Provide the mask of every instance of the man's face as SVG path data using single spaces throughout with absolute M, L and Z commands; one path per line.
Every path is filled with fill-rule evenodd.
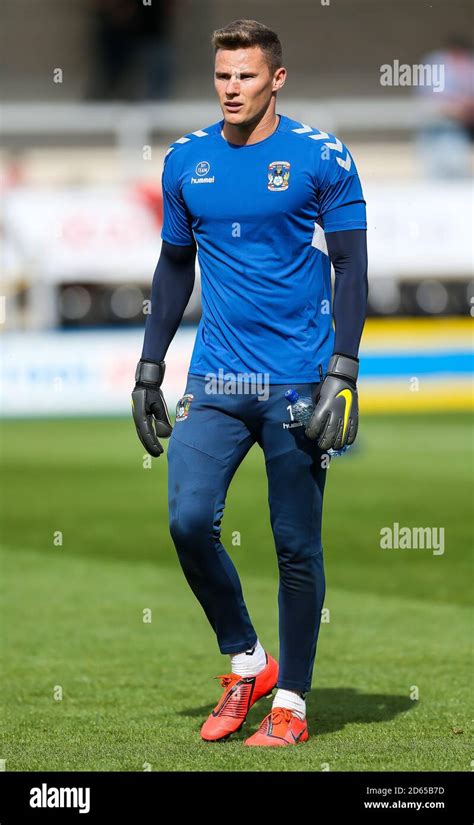
M 224 116 L 226 122 L 233 125 L 243 125 L 251 122 L 263 111 L 267 108 L 273 91 L 273 77 L 261 49 L 257 46 L 232 50 L 226 49 L 218 49 L 215 56 L 215 65 L 214 84 Z

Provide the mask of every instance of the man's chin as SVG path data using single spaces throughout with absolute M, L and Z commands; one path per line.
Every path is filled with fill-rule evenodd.
M 243 126 L 250 125 L 251 120 L 248 115 L 241 110 L 234 112 L 224 109 L 223 115 L 225 123 L 235 126 Z

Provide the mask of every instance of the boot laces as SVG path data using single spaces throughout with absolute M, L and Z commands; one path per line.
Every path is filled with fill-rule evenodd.
M 240 675 L 233 673 L 229 673 L 227 674 L 223 674 L 212 677 L 221 680 L 221 687 L 226 688 L 233 683 L 235 683 L 241 679 Z
M 290 722 L 292 717 L 292 711 L 287 708 L 277 706 L 271 710 L 263 720 L 260 726 L 260 729 L 266 729 L 267 725 L 271 721 L 273 726 L 277 726 L 279 724 L 283 721 Z

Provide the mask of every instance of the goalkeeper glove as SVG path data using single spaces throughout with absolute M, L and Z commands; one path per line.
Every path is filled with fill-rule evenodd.
M 137 365 L 135 376 L 136 383 L 131 395 L 133 416 L 138 436 L 144 447 L 152 456 L 157 457 L 163 453 L 163 448 L 157 436 L 166 438 L 171 435 L 172 427 L 168 412 L 167 406 L 160 387 L 162 383 L 165 371 L 165 362 L 140 360 Z
M 321 385 L 315 408 L 304 433 L 311 439 L 318 439 L 318 446 L 324 450 L 331 449 L 340 450 L 345 446 L 353 443 L 357 434 L 358 424 L 358 396 L 356 384 L 359 366 L 358 360 L 341 354 L 333 354 L 330 360 L 327 373 Z

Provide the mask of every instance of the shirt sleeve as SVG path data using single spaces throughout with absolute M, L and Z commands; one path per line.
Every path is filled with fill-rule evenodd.
M 335 330 L 334 353 L 343 354 L 357 359 L 359 346 L 367 310 L 368 280 L 368 262 L 366 234 L 366 230 L 344 230 L 328 233 L 326 237 L 329 255 L 335 271 L 335 283 L 333 309 L 333 316 L 335 324 Z
M 353 159 L 347 147 L 335 136 L 329 135 L 327 140 L 321 145 L 317 179 L 316 182 L 318 198 L 320 208 L 318 217 L 325 232 L 330 232 L 348 229 L 367 229 L 366 206 L 358 173 Z
M 161 238 L 168 243 L 176 245 L 190 245 L 194 243 L 194 238 L 192 230 L 192 220 L 183 198 L 177 168 L 175 151 L 174 149 L 165 157 L 162 178 L 163 214 L 163 222 L 161 234 Z
M 153 278 L 151 292 L 151 310 L 146 319 L 143 346 L 141 359 L 159 361 L 164 359 L 169 346 L 176 332 L 192 293 L 195 279 L 195 263 L 196 247 L 187 247 L 171 245 L 164 241 Z

